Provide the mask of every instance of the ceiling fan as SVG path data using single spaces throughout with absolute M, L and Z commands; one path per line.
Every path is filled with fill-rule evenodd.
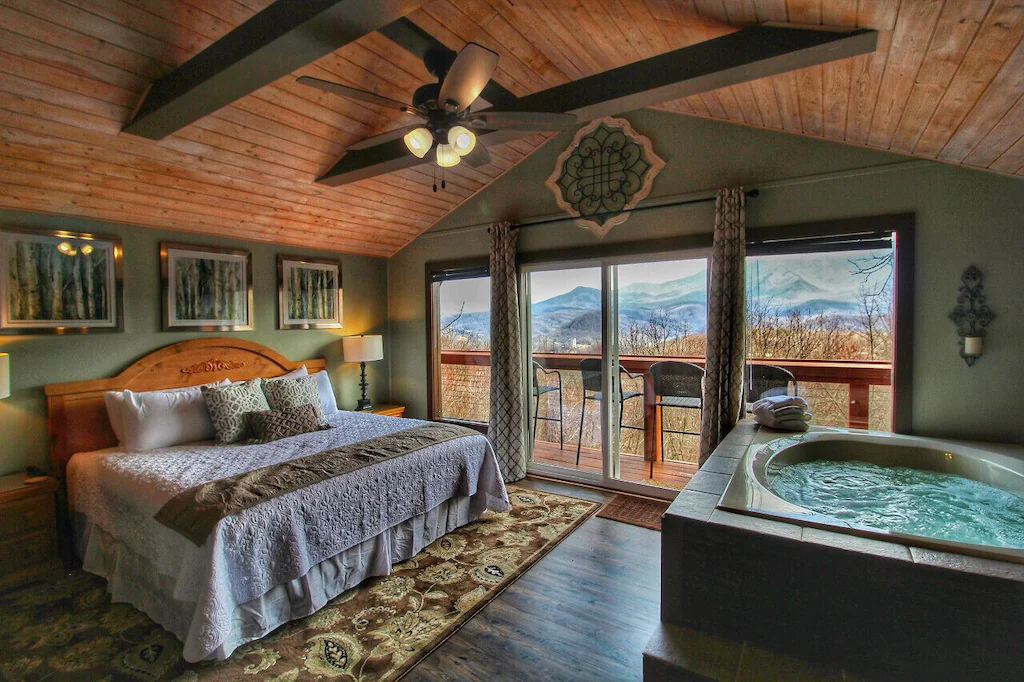
M 499 55 L 475 43 L 469 43 L 458 53 L 448 50 L 430 50 L 423 59 L 429 72 L 438 78 L 438 82 L 425 84 L 416 90 L 410 105 L 374 93 L 332 82 L 306 76 L 297 78 L 298 82 L 327 92 L 392 108 L 419 118 L 419 122 L 362 140 L 348 147 L 346 151 L 366 149 L 402 137 L 409 152 L 423 159 L 433 148 L 435 152 L 437 165 L 443 168 L 458 165 L 464 158 L 472 167 L 490 163 L 491 156 L 482 145 L 477 145 L 475 130 L 559 131 L 573 129 L 577 122 L 576 115 L 560 113 L 498 111 L 487 109 L 472 111 L 471 107 L 486 87 L 497 66 Z

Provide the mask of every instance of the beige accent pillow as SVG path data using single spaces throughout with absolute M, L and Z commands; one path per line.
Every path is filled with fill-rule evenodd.
M 263 380 L 258 378 L 246 382 L 220 387 L 202 387 L 202 391 L 218 443 L 223 444 L 235 443 L 248 440 L 252 438 L 248 415 L 253 412 L 268 411 L 270 407 L 262 389 Z
M 289 379 L 284 379 L 262 383 L 262 388 L 271 410 L 281 410 L 298 407 L 304 405 L 310 405 L 314 407 L 318 423 L 322 424 L 326 422 L 321 405 L 320 395 L 318 389 L 318 382 L 314 375 Z

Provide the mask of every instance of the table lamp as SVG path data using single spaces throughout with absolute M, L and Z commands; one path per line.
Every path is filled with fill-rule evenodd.
M 349 362 L 359 362 L 361 370 L 360 386 L 361 390 L 361 398 L 357 404 L 357 410 L 368 410 L 372 408 L 371 400 L 367 397 L 367 389 L 368 385 L 366 380 L 365 363 L 383 359 L 382 335 L 360 335 L 358 336 L 348 336 L 342 338 L 344 361 Z
M 10 361 L 8 353 L 0 353 L 0 399 L 4 399 L 10 397 Z

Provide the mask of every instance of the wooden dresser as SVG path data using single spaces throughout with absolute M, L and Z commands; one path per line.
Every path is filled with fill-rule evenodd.
M 26 474 L 21 473 L 0 477 L 0 588 L 7 588 L 30 579 L 50 577 L 59 573 L 62 567 L 58 559 L 55 496 L 59 483 L 54 479 L 46 476 L 41 482 L 26 484 Z

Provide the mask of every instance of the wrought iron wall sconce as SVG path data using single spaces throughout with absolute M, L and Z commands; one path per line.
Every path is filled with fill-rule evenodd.
M 987 326 L 996 316 L 986 304 L 986 298 L 983 292 L 982 273 L 978 268 L 972 265 L 964 271 L 955 309 L 949 314 L 949 318 L 957 325 L 957 333 L 960 338 L 960 355 L 969 367 L 982 355 L 984 338 Z

